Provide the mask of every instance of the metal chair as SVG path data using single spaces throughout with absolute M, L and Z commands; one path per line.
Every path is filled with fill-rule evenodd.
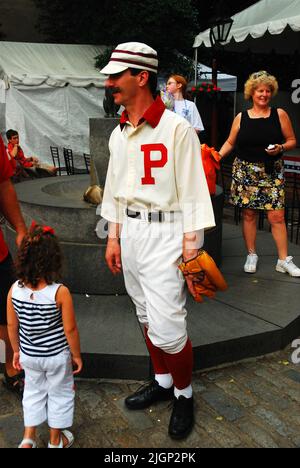
M 86 169 L 81 169 L 74 167 L 74 160 L 73 153 L 72 149 L 63 147 L 63 151 L 64 157 L 67 173 L 67 175 L 78 175 L 87 174 Z
M 74 166 L 73 155 L 73 151 L 70 149 L 64 147 L 63 150 L 64 159 L 67 173 L 67 175 L 74 175 Z
M 58 168 L 58 173 L 61 177 L 62 173 L 63 172 L 67 172 L 66 169 L 66 167 L 62 167 L 61 165 L 59 151 L 58 147 L 50 146 L 50 149 L 53 162 L 53 165 Z
M 86 169 L 86 173 L 88 174 L 90 173 L 91 157 L 89 154 L 83 153 L 83 155 L 85 163 Z

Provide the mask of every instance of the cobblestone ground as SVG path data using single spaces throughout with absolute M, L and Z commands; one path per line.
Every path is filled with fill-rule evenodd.
M 144 411 L 131 412 L 125 409 L 123 401 L 126 396 L 140 386 L 141 382 L 96 380 L 78 380 L 77 385 L 77 398 L 75 422 L 73 428 L 76 439 L 75 448 L 94 448 L 98 447 L 113 448 L 209 448 L 227 447 L 300 448 L 300 364 L 293 364 L 290 359 L 294 350 L 290 346 L 284 351 L 253 360 L 236 363 L 229 366 L 194 374 L 194 387 L 196 422 L 194 430 L 186 440 L 178 442 L 171 441 L 167 434 L 167 430 L 171 409 L 170 403 L 160 403 Z M 20 400 L 0 385 L 0 448 L 16 447 L 22 436 L 23 424 Z M 47 442 L 47 428 L 43 425 L 39 431 L 38 444 L 40 448 L 45 447 Z M 300 359 L 300 353 L 294 353 Z

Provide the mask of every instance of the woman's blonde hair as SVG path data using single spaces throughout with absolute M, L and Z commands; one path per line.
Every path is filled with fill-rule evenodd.
M 171 78 L 175 80 L 176 82 L 177 83 L 182 85 L 181 91 L 184 98 L 186 97 L 187 81 L 183 76 L 175 74 L 174 74 L 170 76 L 169 79 Z
M 244 96 L 246 100 L 250 100 L 252 97 L 255 89 L 260 85 L 264 85 L 270 88 L 273 98 L 277 94 L 279 86 L 276 78 L 268 73 L 268 72 L 263 70 L 251 74 L 245 84 L 244 91 Z

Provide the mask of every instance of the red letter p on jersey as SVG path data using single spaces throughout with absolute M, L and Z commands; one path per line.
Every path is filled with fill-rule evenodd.
M 142 178 L 142 185 L 155 185 L 155 179 L 152 175 L 152 168 L 163 168 L 166 164 L 168 160 L 168 155 L 167 148 L 162 144 L 148 144 L 143 146 L 142 144 L 141 149 L 144 153 L 144 161 L 145 177 Z M 151 152 L 161 152 L 161 159 L 151 159 Z

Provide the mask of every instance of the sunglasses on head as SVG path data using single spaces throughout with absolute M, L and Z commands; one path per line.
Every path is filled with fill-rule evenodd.
M 252 77 L 253 75 L 253 79 L 256 79 L 262 76 L 270 76 L 270 74 L 266 71 L 263 70 L 255 73 L 253 73 Z

